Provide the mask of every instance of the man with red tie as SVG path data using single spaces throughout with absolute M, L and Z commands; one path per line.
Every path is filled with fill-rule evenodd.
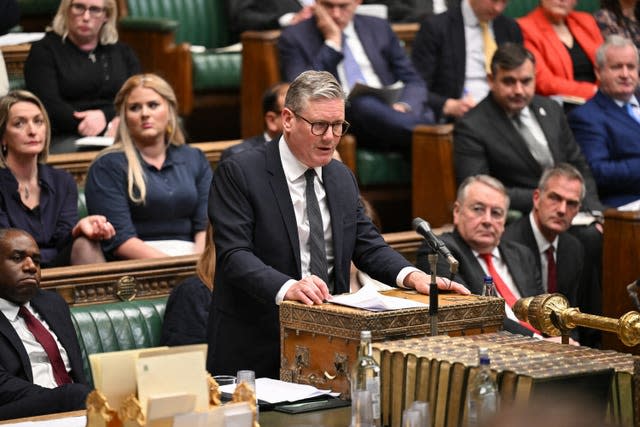
M 17 229 L 0 229 L 0 420 L 82 409 L 90 389 L 85 383 L 81 353 L 67 304 L 57 293 L 40 290 L 40 253 L 37 244 L 28 233 Z
M 505 299 L 506 319 L 503 327 L 510 332 L 532 335 L 535 331 L 530 325 L 517 320 L 510 307 L 520 298 L 544 293 L 534 255 L 529 248 L 519 243 L 501 240 L 504 231 L 509 202 L 509 198 L 504 187 L 500 181 L 487 175 L 474 175 L 465 179 L 459 187 L 453 211 L 455 229 L 451 232 L 439 236 L 459 263 L 458 271 L 453 280 L 464 285 L 474 294 L 482 294 L 485 275 L 492 276 L 498 295 Z M 433 251 L 424 243 L 418 252 L 417 267 L 430 273 L 427 255 Z M 440 257 L 437 268 L 438 275 L 445 275 L 448 268 L 446 261 Z

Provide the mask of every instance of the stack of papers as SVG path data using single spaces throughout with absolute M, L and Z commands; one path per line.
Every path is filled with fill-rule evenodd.
M 371 311 L 386 311 L 410 308 L 428 308 L 428 304 L 406 299 L 384 295 L 380 294 L 376 286 L 371 284 L 367 284 L 357 292 L 350 294 L 346 294 L 334 296 L 329 302 L 336 304 L 344 305 L 352 307 L 365 309 Z
M 258 400 L 271 404 L 283 402 L 294 402 L 324 395 L 329 395 L 334 397 L 338 397 L 340 393 L 335 393 L 330 390 L 320 390 L 313 386 L 286 382 L 269 378 L 258 378 L 256 381 L 256 393 Z M 232 394 L 235 390 L 236 384 L 230 384 L 219 387 L 222 393 Z

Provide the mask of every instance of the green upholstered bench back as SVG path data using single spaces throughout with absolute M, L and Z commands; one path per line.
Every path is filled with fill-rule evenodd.
M 85 373 L 90 383 L 92 383 L 91 369 L 89 365 L 88 356 L 97 353 L 153 347 L 159 345 L 164 314 L 167 298 L 163 297 L 156 299 L 127 301 L 122 302 L 71 307 L 71 316 L 80 346 L 83 359 Z
M 222 47 L 230 43 L 231 37 L 226 20 L 226 13 L 223 0 L 127 0 L 129 16 L 138 17 L 168 18 L 180 22 L 175 38 L 178 43 L 185 42 L 210 48 Z
M 384 184 L 407 184 L 411 182 L 411 165 L 410 154 L 394 151 L 377 151 L 372 149 L 362 148 L 356 149 L 356 156 L 357 174 L 359 182 L 362 186 Z

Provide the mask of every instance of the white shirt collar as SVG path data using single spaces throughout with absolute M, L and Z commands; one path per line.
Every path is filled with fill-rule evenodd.
M 355 31 L 355 27 L 352 19 L 346 26 L 343 31 L 344 34 L 348 37 L 357 37 L 357 35 Z
M 469 0 L 462 0 L 461 5 L 461 9 L 463 20 L 464 25 L 470 27 L 474 27 L 479 26 L 479 21 L 473 10 L 470 5 Z
M 291 151 L 285 139 L 284 135 L 282 135 L 278 143 L 279 144 L 280 158 L 286 179 L 290 182 L 293 182 L 299 179 L 306 171 L 309 167 L 300 162 Z M 323 183 L 322 174 L 322 167 L 315 167 L 314 169 L 319 180 Z
M 635 95 L 632 95 L 628 102 L 627 102 L 613 98 L 611 98 L 618 106 L 622 108 L 623 107 L 628 103 L 634 106 L 638 107 L 639 105 L 637 98 L 636 99 Z
M 559 238 L 558 234 L 550 244 L 547 239 L 543 236 L 534 218 L 533 210 L 529 215 L 529 219 L 534 236 L 538 249 L 538 253 L 545 253 L 549 246 L 553 246 L 555 252 L 557 249 Z
M 0 297 L 0 310 L 9 321 L 13 322 L 17 319 L 20 306 L 15 304 L 14 303 Z M 26 307 L 33 313 L 33 309 L 31 307 L 29 302 L 23 305 Z

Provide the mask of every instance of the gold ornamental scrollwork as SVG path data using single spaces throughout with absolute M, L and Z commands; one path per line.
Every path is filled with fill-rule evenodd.
M 115 295 L 122 301 L 132 301 L 136 297 L 137 293 L 137 282 L 134 276 L 129 275 L 125 275 L 120 278 L 116 284 L 116 290 Z

